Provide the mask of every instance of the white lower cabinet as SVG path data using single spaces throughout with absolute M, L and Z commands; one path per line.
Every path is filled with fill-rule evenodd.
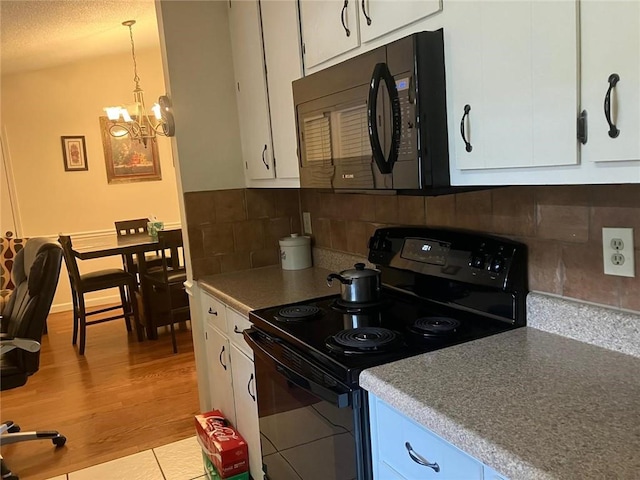
M 256 395 L 256 387 L 253 354 L 242 334 L 242 330 L 252 326 L 247 318 L 204 292 L 201 295 L 202 312 L 207 313 L 211 310 L 217 313 L 205 318 L 204 325 L 209 391 L 209 408 L 220 410 L 246 441 L 248 445 L 250 474 L 254 480 L 262 480 L 262 461 Z M 227 321 L 221 323 L 221 318 Z
M 492 470 L 427 429 L 411 420 L 372 394 L 369 394 L 370 421 L 374 480 L 410 480 L 415 479 L 460 480 L 482 480 L 486 478 L 505 480 Z M 490 472 L 493 476 L 487 476 Z
M 205 342 L 207 354 L 208 364 L 210 408 L 220 410 L 231 423 L 235 425 L 236 413 L 234 403 L 230 357 L 230 347 L 228 338 L 218 330 L 209 321 L 205 325 Z

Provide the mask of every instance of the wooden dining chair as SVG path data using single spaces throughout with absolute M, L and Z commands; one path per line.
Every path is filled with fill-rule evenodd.
M 189 300 L 185 289 L 186 273 L 182 233 L 181 229 L 158 231 L 158 241 L 162 262 L 161 268 L 150 269 L 141 281 L 143 288 L 143 295 L 148 295 L 152 318 L 147 320 L 147 328 L 155 329 L 160 326 L 169 326 L 171 331 L 173 352 L 177 354 L 177 345 L 174 324 L 185 321 L 190 319 Z
M 127 330 L 131 332 L 131 316 L 133 319 L 138 340 L 143 341 L 143 332 L 137 304 L 134 293 L 137 287 L 136 277 L 122 269 L 105 269 L 84 274 L 80 274 L 72 246 L 72 241 L 70 237 L 65 235 L 59 235 L 59 242 L 62 246 L 63 254 L 69 277 L 73 302 L 74 318 L 72 344 L 76 345 L 79 333 L 80 337 L 79 354 L 84 355 L 86 340 L 86 326 L 124 318 Z M 118 305 L 87 311 L 84 295 L 90 292 L 108 289 L 119 288 L 121 303 Z M 88 322 L 87 317 L 111 311 L 122 308 L 122 314 L 106 317 L 102 317 Z
M 118 237 L 133 235 L 146 235 L 148 218 L 139 218 L 141 219 L 136 219 L 117 221 L 114 222 L 115 229 Z M 135 275 L 138 275 L 139 271 L 138 261 L 137 257 L 130 255 L 123 255 L 123 265 L 126 270 Z M 162 260 L 158 252 L 157 254 L 145 254 L 145 263 L 148 268 L 161 266 Z

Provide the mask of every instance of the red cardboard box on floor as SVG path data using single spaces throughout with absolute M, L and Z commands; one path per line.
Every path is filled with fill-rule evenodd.
M 227 478 L 248 471 L 248 446 L 240 435 L 228 422 L 220 411 L 215 410 L 194 416 L 198 439 L 205 453 L 216 467 L 222 478 Z

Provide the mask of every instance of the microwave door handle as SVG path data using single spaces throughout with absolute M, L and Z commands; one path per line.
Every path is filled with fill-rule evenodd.
M 398 148 L 401 132 L 401 111 L 396 87 L 394 79 L 385 63 L 378 63 L 374 68 L 369 89 L 368 104 L 367 115 L 368 113 L 368 130 L 373 157 L 381 173 L 388 174 L 392 172 L 393 166 L 397 159 L 398 153 Z M 385 159 L 380 142 L 377 121 L 377 99 L 381 81 L 384 81 L 391 104 L 393 122 L 391 147 L 389 153 L 389 157 Z

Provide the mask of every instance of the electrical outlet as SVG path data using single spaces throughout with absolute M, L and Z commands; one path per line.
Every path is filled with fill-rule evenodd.
M 603 244 L 603 251 L 604 273 L 608 275 L 614 275 L 628 277 L 635 277 L 634 247 L 633 244 L 633 228 L 603 228 L 602 234 Z
M 303 212 L 303 233 L 306 234 L 312 234 L 311 218 L 310 213 L 311 212 Z

